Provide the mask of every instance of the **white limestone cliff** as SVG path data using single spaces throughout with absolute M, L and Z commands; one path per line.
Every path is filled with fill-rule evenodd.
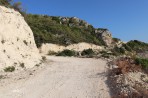
M 41 57 L 35 43 L 32 31 L 28 25 L 25 21 L 21 14 L 13 9 L 8 8 L 1 6 L 0 7 L 0 70 L 4 69 L 5 67 L 12 66 L 19 67 L 21 63 L 25 63 L 24 64 L 26 68 L 30 68 L 34 66 L 35 65 L 40 63 Z

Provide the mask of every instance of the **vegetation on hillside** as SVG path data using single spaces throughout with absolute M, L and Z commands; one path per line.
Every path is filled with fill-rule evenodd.
M 129 53 L 139 53 L 143 52 L 148 51 L 148 43 L 146 43 L 136 40 L 132 40 L 128 42 L 124 44 L 123 43 L 121 47 L 116 46 L 110 51 L 114 52 L 112 53 L 117 56 L 122 55 Z
M 7 7 L 11 7 L 10 2 L 13 0 L 0 0 L 0 5 Z
M 92 43 L 100 45 L 104 45 L 103 41 L 100 39 L 96 37 L 95 32 L 95 28 L 92 28 L 94 27 L 90 25 L 86 26 L 86 23 L 83 21 L 78 22 L 73 18 L 67 18 L 70 20 L 66 21 L 61 21 L 63 20 L 59 17 L 55 17 L 44 15 L 35 15 L 29 14 L 26 16 L 26 20 L 30 26 L 33 31 L 35 39 L 35 41 L 38 47 L 40 47 L 42 43 L 51 43 L 63 45 L 68 45 L 74 43 L 85 42 Z
M 136 58 L 135 61 L 138 65 L 141 65 L 144 69 L 148 69 L 148 59 L 140 58 Z
M 137 52 L 146 51 L 148 51 L 148 43 L 146 43 L 136 40 L 131 40 L 133 41 L 129 41 L 129 42 L 125 44 L 128 46 L 129 46 L 130 50 L 133 50 Z

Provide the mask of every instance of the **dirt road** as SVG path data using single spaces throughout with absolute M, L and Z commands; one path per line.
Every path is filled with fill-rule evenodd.
M 51 56 L 47 58 L 53 62 L 48 65 L 47 65 L 41 70 L 36 73 L 32 76 L 24 80 L 20 80 L 12 83 L 6 86 L 0 87 L 0 98 L 111 98 L 109 97 L 109 93 L 106 83 L 105 85 L 106 77 L 106 70 L 105 65 L 106 67 L 106 62 L 102 60 L 98 59 L 85 58 L 81 58 L 55 57 Z

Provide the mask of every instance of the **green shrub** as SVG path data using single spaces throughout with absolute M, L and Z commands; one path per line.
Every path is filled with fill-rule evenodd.
M 99 52 L 102 54 L 107 54 L 107 51 L 103 51 L 105 50 Z
M 99 52 L 103 55 L 100 55 L 105 58 L 108 58 L 112 55 L 114 54 L 106 51 L 101 51 Z
M 63 51 L 58 53 L 56 56 L 75 56 L 76 52 L 71 50 L 65 49 L 67 50 L 63 50 Z
M 113 38 L 114 43 L 115 42 L 119 42 L 121 40 L 118 38 Z
M 82 51 L 81 55 L 84 56 L 90 56 L 94 55 L 94 51 L 91 49 L 86 49 Z
M 123 46 L 127 51 L 131 52 L 132 50 L 132 48 L 127 44 L 123 44 Z
M 125 54 L 125 50 L 126 51 L 123 47 L 116 47 L 118 46 L 114 47 L 112 50 L 112 53 L 116 56 Z
M 129 42 L 125 44 L 133 50 L 137 52 L 144 51 L 148 50 L 148 43 L 146 43 L 136 40 L 131 40 L 133 41 L 129 41 Z
M 14 66 L 11 66 L 7 67 L 3 70 L 6 72 L 11 72 L 15 71 L 15 67 Z
M 0 0 L 0 5 L 8 7 L 11 7 L 10 2 L 12 0 Z
M 136 58 L 135 61 L 136 63 L 141 65 L 144 69 L 148 69 L 148 59 L 140 58 Z
M 53 51 L 49 51 L 48 54 L 49 55 L 56 55 L 57 53 Z
M 105 58 L 110 58 L 110 55 L 108 54 L 102 54 L 101 56 Z

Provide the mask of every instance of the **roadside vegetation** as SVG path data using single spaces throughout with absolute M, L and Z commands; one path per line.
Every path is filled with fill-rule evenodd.
M 67 50 L 63 50 L 63 51 L 58 53 L 56 56 L 67 56 L 71 57 L 72 56 L 76 56 L 76 52 L 75 51 L 66 49 Z
M 48 51 L 48 54 L 46 55 L 57 55 L 57 53 L 53 51 Z
M 15 67 L 14 66 L 11 66 L 4 68 L 4 71 L 7 72 L 11 72 L 15 71 Z
M 91 49 L 86 49 L 82 51 L 81 54 L 83 56 L 89 57 L 93 57 L 95 54 L 95 52 Z

